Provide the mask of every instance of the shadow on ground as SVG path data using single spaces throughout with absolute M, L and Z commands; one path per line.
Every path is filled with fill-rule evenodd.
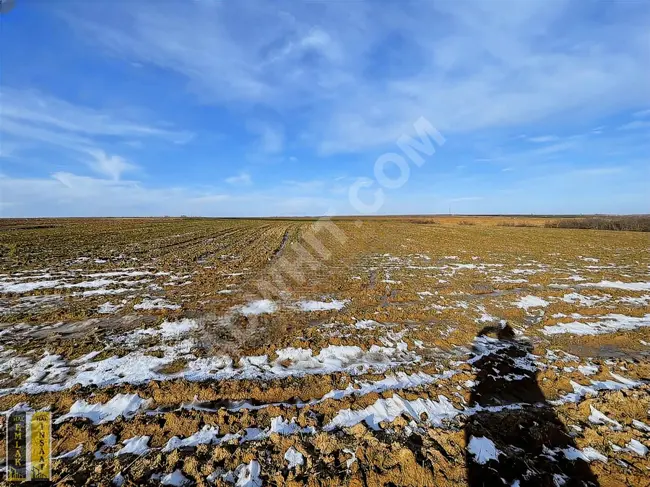
M 471 416 L 465 430 L 467 449 L 466 457 L 469 487 L 496 486 L 567 486 L 599 486 L 598 481 L 587 462 L 576 457 L 576 444 L 546 399 L 537 382 L 537 371 L 531 351 L 533 346 L 527 340 L 516 337 L 514 331 L 509 325 L 499 327 L 486 327 L 479 334 L 474 344 L 472 364 L 478 370 L 470 399 L 470 407 L 476 408 L 477 412 Z

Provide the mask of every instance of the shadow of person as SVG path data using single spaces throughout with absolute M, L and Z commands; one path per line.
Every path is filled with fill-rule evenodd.
M 516 337 L 512 326 L 506 325 L 495 327 L 485 327 L 474 340 L 473 355 L 469 362 L 477 371 L 470 398 L 470 415 L 465 429 L 467 474 L 469 487 L 498 486 L 567 486 L 599 486 L 598 482 L 583 454 L 577 449 L 575 443 L 545 397 L 537 382 L 537 371 L 530 341 Z

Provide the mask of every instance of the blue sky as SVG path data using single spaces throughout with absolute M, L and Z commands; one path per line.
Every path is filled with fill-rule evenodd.
M 349 188 L 359 177 L 369 179 L 359 198 L 370 202 L 377 187 L 372 168 L 382 154 L 399 151 L 396 142 L 401 135 L 417 136 L 412 125 L 424 116 L 447 140 L 421 167 L 410 163 L 410 176 L 401 188 L 387 189 L 379 213 L 625 213 L 650 213 L 650 7 L 647 2 L 499 1 L 340 1 L 280 2 L 192 0 L 93 2 L 16 0 L 15 8 L 1 16 L 0 49 L 0 216 L 89 216 L 174 215 L 239 216 L 357 214 L 349 199 Z M 388 176 L 397 178 L 396 167 L 388 167 Z

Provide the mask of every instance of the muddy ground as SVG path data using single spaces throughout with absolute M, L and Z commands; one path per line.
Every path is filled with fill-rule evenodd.
M 0 409 L 53 412 L 53 482 L 60 485 L 395 486 L 446 485 L 563 485 L 650 486 L 650 394 L 650 238 L 645 233 L 542 228 L 543 221 L 530 220 L 531 227 L 504 227 L 499 219 L 393 219 L 356 221 L 167 219 L 7 220 L 0 222 Z

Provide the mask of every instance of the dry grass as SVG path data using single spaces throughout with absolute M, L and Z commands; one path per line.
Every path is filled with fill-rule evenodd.
M 551 228 L 583 229 L 596 230 L 621 231 L 650 232 L 650 215 L 642 215 L 638 216 L 625 216 L 603 217 L 569 218 L 547 222 L 546 227 Z

